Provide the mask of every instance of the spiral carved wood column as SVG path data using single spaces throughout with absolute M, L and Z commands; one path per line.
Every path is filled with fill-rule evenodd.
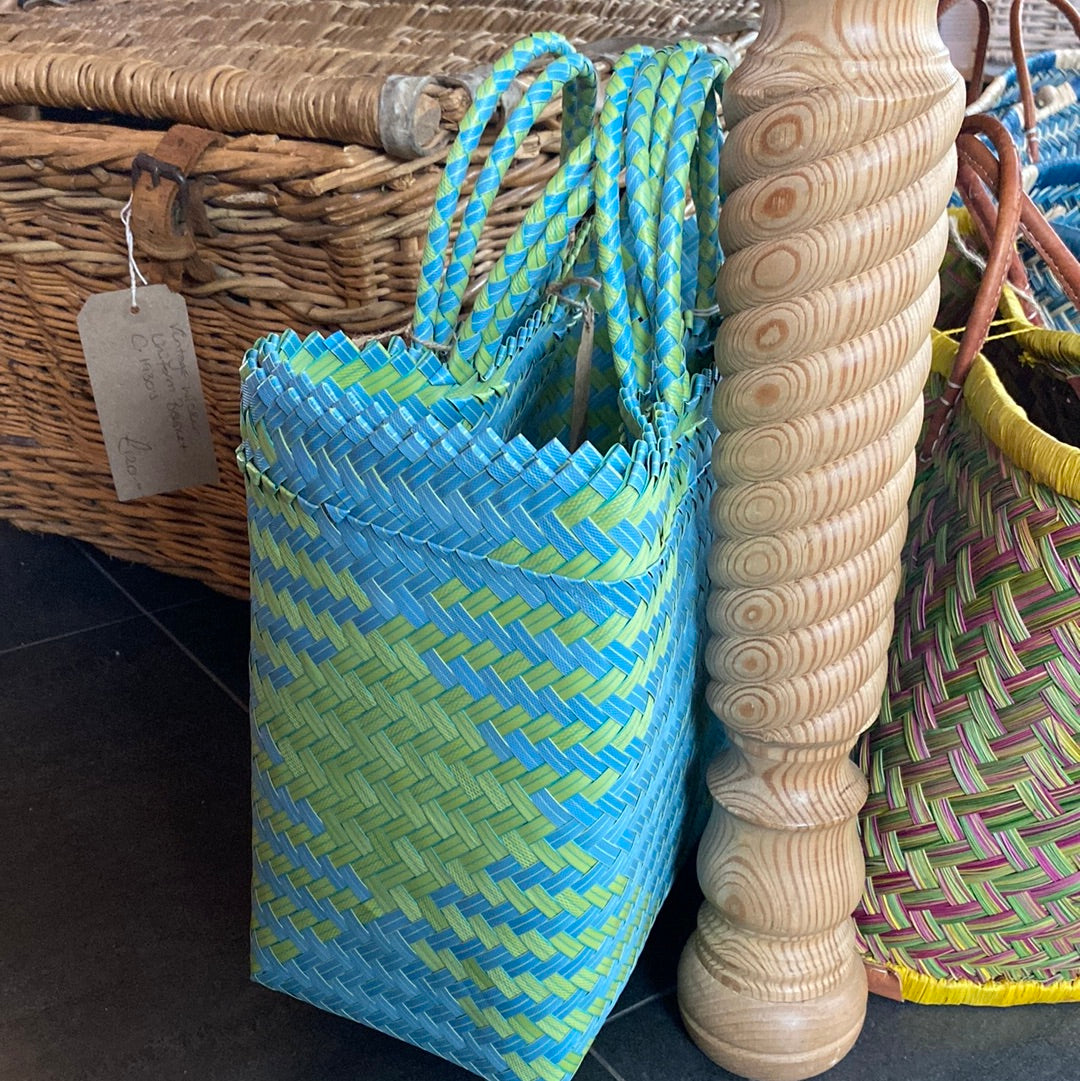
M 855 822 L 867 788 L 848 751 L 879 710 L 922 407 L 921 392 L 930 361 L 928 333 L 938 301 L 937 275 L 948 232 L 943 212 L 956 177 L 953 144 L 963 114 L 964 90 L 936 31 L 934 0 L 765 0 L 761 35 L 724 90 L 724 110 L 732 129 L 723 154 L 721 240 L 727 256 L 717 293 L 726 318 L 717 340 L 715 473 L 721 485 L 712 506 L 710 704 L 729 732 L 730 746 L 709 769 L 715 806 L 697 860 L 705 901 L 679 967 L 679 1003 L 690 1034 L 707 1054 L 730 1071 L 763 1081 L 812 1077 L 840 1060 L 857 1038 L 866 1009 L 866 981 L 850 917 L 861 892 L 864 868 Z

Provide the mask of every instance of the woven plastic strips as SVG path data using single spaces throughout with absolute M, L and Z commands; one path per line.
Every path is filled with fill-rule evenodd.
M 503 59 L 478 93 L 436 201 L 411 336 L 358 346 L 343 337 L 267 337 L 244 359 L 241 465 L 247 478 L 252 556 L 253 967 L 256 980 L 423 1046 L 490 1079 L 563 1079 L 574 1072 L 628 977 L 704 803 L 700 776 L 709 726 L 701 711 L 712 325 L 697 310 L 710 291 L 720 253 L 684 219 L 688 189 L 711 232 L 717 207 L 717 92 L 727 67 L 698 47 L 632 51 L 617 64 L 594 126 L 592 67 L 556 35 L 536 35 Z M 548 99 L 566 85 L 573 97 L 564 163 L 509 242 L 466 314 L 462 306 L 476 240 L 508 159 Z M 555 55 L 507 122 L 453 232 L 465 163 L 513 75 L 545 54 Z M 597 310 L 588 437 L 572 454 L 561 440 L 556 407 L 568 400 L 586 303 Z M 614 179 L 627 164 L 627 192 L 621 199 Z M 534 444 L 525 429 L 550 432 Z
M 934 465 L 917 477 L 890 680 L 882 715 L 861 749 L 871 788 L 862 816 L 869 890 L 855 918 L 861 939 L 872 955 L 899 974 L 905 999 L 934 1003 L 1008 1005 L 1026 1002 L 1080 1000 L 1080 599 L 1076 585 L 1080 554 L 1080 452 L 1037 430 L 1009 397 L 988 361 L 980 357 L 967 378 L 964 401 Z M 1042 355 L 1080 372 L 1080 347 L 1073 334 L 1030 329 L 1027 342 Z M 955 351 L 954 341 L 937 338 L 931 394 L 940 390 Z M 1072 482 L 1070 495 L 1048 485 L 1050 478 Z M 1043 353 L 1047 338 L 1055 338 L 1053 353 Z M 1012 313 L 1019 326 L 1022 316 L 1013 300 Z

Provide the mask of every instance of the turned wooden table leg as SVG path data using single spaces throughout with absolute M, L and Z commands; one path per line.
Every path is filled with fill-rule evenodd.
M 709 782 L 715 805 L 697 860 L 705 903 L 679 966 L 679 1003 L 690 1034 L 707 1054 L 730 1071 L 763 1081 L 807 1078 L 834 1065 L 855 1042 L 866 1010 L 866 981 L 850 916 L 860 894 L 864 868 L 855 822 L 866 787 L 848 752 L 878 711 L 886 661 L 929 354 L 928 332 L 938 303 L 937 273 L 948 233 L 943 213 L 956 176 L 953 143 L 963 113 L 964 89 L 936 32 L 934 0 L 765 0 L 761 35 L 725 89 L 724 109 L 732 130 L 724 149 L 721 239 L 727 256 L 717 293 L 726 318 L 717 340 L 715 473 L 720 487 L 712 506 L 710 704 L 727 729 L 731 745 L 711 767 Z

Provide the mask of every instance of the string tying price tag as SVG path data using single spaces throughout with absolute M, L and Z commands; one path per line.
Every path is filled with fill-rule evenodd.
M 137 265 L 134 249 L 134 238 L 131 226 L 131 217 L 133 205 L 133 196 L 130 196 L 120 213 L 120 220 L 124 227 L 126 247 L 127 248 L 130 290 L 130 306 L 132 313 L 138 312 L 137 283 L 148 286 L 148 282 Z

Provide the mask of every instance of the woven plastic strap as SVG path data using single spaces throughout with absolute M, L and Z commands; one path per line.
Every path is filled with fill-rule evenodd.
M 694 303 L 701 305 L 712 296 L 720 253 L 715 238 L 718 209 L 719 130 L 715 93 L 729 69 L 726 62 L 696 45 L 680 45 L 655 54 L 646 49 L 632 50 L 618 66 L 624 86 L 634 71 L 633 94 L 620 93 L 601 113 L 593 186 L 598 198 L 603 195 L 613 229 L 599 232 L 598 247 L 605 309 L 627 303 L 627 282 L 636 312 L 628 353 L 615 355 L 629 413 L 641 430 L 646 422 L 640 402 L 657 394 L 682 417 L 690 393 L 684 343 L 691 314 L 684 311 L 682 260 L 687 188 L 692 185 L 699 214 L 699 269 Z M 469 364 L 481 375 L 488 373 L 493 354 L 525 304 L 536 295 L 536 285 L 558 252 L 565 250 L 571 230 L 589 206 L 589 193 L 582 184 L 591 141 L 574 146 L 565 165 L 530 211 L 488 279 L 456 339 L 449 365 L 459 379 Z M 621 230 L 619 176 L 627 163 L 628 235 Z M 543 227 L 542 239 L 533 243 L 531 234 Z M 622 271 L 624 264 L 635 268 L 629 278 Z M 605 100 L 612 101 L 614 76 Z
M 543 289 L 553 278 L 553 272 L 562 265 L 560 257 L 567 253 L 573 231 L 591 206 L 592 199 L 588 177 L 593 163 L 593 133 L 590 128 L 587 140 L 574 146 L 565 162 L 548 184 L 541 196 L 529 209 L 486 279 L 471 310 L 455 336 L 448 363 L 451 372 L 461 381 L 474 372 L 482 379 L 492 379 L 494 358 L 511 327 L 520 322 L 523 313 L 536 306 Z
M 711 299 L 719 256 L 714 234 L 719 205 L 716 197 L 720 139 L 714 98 L 729 70 L 725 61 L 696 46 L 676 46 L 656 54 L 632 49 L 618 62 L 608 85 L 598 133 L 595 183 L 598 256 L 610 342 L 628 416 L 642 428 L 649 422 L 647 402 L 665 402 L 677 417 L 684 412 L 689 390 L 684 339 L 693 313 L 683 311 L 682 258 L 687 189 L 691 184 L 699 216 L 699 267 L 696 303 Z M 623 244 L 618 178 L 626 167 L 627 243 Z
M 595 196 L 604 198 L 608 225 L 597 238 L 605 306 L 619 308 L 620 337 L 613 345 L 628 414 L 640 431 L 647 423 L 644 403 L 653 398 L 665 401 L 678 417 L 684 413 L 690 387 L 684 341 L 694 314 L 685 310 L 682 277 L 683 234 L 688 188 L 692 190 L 699 218 L 699 267 L 694 303 L 699 309 L 710 304 L 720 255 L 716 240 L 720 135 L 716 106 L 718 89 L 729 69 L 726 62 L 696 45 L 679 45 L 655 54 L 646 48 L 632 50 L 616 68 L 598 130 L 578 124 L 579 141 L 572 140 L 565 161 L 515 231 L 483 285 L 468 316 L 453 332 L 479 236 L 509 159 L 556 90 L 577 79 L 579 100 L 593 102 L 593 70 L 582 57 L 557 58 L 527 94 L 497 139 L 468 204 L 445 273 L 440 277 L 460 183 L 442 185 L 432 218 L 413 330 L 414 339 L 451 347 L 447 366 L 458 381 L 493 379 L 497 351 L 524 312 L 536 306 L 557 262 L 565 257 L 577 228 Z M 551 42 L 540 34 L 495 71 L 476 96 L 487 112 L 505 73 Z M 627 166 L 627 236 L 620 225 L 619 174 Z M 476 142 L 471 133 L 460 140 L 446 171 Z M 628 277 L 623 264 L 635 268 Z
M 581 124 L 580 111 L 593 109 L 595 103 L 596 77 L 593 65 L 558 34 L 542 33 L 523 40 L 500 60 L 476 92 L 473 103 L 462 120 L 435 197 L 421 267 L 412 331 L 414 338 L 444 346 L 450 339 L 457 318 L 482 230 L 503 179 L 523 141 L 555 94 L 574 79 L 580 84 L 573 100 L 567 129 L 587 139 L 588 125 Z M 451 230 L 471 159 L 506 90 L 529 65 L 547 55 L 558 57 L 531 85 L 493 145 L 465 209 L 461 226 L 448 260 Z
M 433 335 L 437 342 L 447 341 L 457 320 L 484 222 L 505 175 L 526 134 L 530 131 L 556 92 L 573 79 L 583 86 L 574 97 L 587 103 L 591 115 L 596 95 L 596 76 L 591 63 L 581 55 L 555 60 L 529 88 L 519 106 L 515 109 L 493 147 L 487 163 L 477 179 L 473 193 L 466 208 L 446 273 Z M 591 134 L 588 126 L 576 125 L 576 135 L 570 134 L 574 127 L 568 123 L 565 130 L 569 156 L 587 159 L 587 150 Z M 542 202 L 548 203 L 555 199 L 562 205 L 578 180 L 562 171 L 546 189 Z M 527 253 L 530 249 L 527 237 L 519 229 L 511 239 L 506 254 L 511 255 L 523 248 Z M 543 259 L 553 258 L 557 248 L 543 248 Z

